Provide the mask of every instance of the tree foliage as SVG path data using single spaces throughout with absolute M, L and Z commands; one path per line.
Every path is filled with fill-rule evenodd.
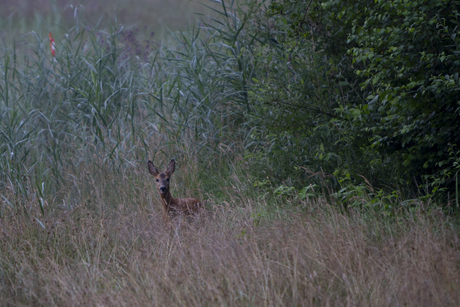
M 286 166 L 299 166 L 314 173 L 319 171 L 335 175 L 336 180 L 347 178 L 356 183 L 366 179 L 374 186 L 419 191 L 420 185 L 428 181 L 435 190 L 439 187 L 449 190 L 455 189 L 455 174 L 459 173 L 460 117 L 460 87 L 459 78 L 460 54 L 459 1 L 440 0 L 397 1 L 335 0 L 285 1 L 271 2 L 267 11 L 271 18 L 271 33 L 276 39 L 277 44 L 264 49 L 266 65 L 262 65 L 262 76 L 270 76 L 254 83 L 253 99 L 260 129 L 255 139 L 269 141 L 262 153 L 266 157 L 271 155 L 271 161 L 285 161 L 274 166 L 273 173 L 282 174 Z M 292 171 L 285 171 L 284 180 L 291 175 Z M 431 193 L 433 188 L 424 192 Z
M 407 168 L 407 173 L 415 176 L 426 175 L 438 177 L 449 176 L 454 172 L 453 164 L 449 163 L 449 148 L 455 148 L 460 142 L 460 86 L 459 82 L 460 60 L 459 14 L 460 2 L 456 1 L 377 1 L 366 13 L 365 23 L 361 24 L 354 22 L 348 42 L 355 42 L 357 46 L 349 50 L 356 62 L 363 62 L 364 68 L 355 72 L 366 79 L 361 86 L 371 89 L 368 99 L 369 111 L 372 120 L 369 128 L 373 133 L 372 142 L 386 154 L 396 154 L 402 157 L 403 166 Z

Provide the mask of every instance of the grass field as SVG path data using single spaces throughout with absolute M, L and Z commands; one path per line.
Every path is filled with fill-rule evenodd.
M 207 204 L 212 210 L 206 218 L 190 223 L 178 220 L 168 229 L 163 228 L 159 203 L 151 198 L 156 197 L 149 183 L 135 185 L 128 179 L 111 178 L 111 184 L 117 181 L 118 202 L 103 203 L 106 184 L 97 184 L 93 203 L 82 204 L 69 211 L 55 209 L 43 222 L 44 228 L 34 219 L 38 212 L 26 218 L 9 211 L 2 219 L 2 302 L 6 305 L 156 305 L 188 305 L 192 306 L 215 305 L 248 306 L 313 305 L 392 306 L 399 305 L 418 306 L 456 306 L 459 302 L 458 236 L 448 227 L 441 214 L 416 214 L 412 217 L 388 221 L 358 213 L 347 216 L 337 213 L 337 209 L 326 203 L 303 203 L 291 209 L 279 209 L 287 204 L 261 203 L 245 197 L 227 197 L 225 202 L 216 203 L 210 198 Z M 124 200 L 131 192 L 123 185 L 138 189 L 139 197 Z M 272 207 L 271 216 L 266 216 L 266 209 Z M 145 175 L 139 170 L 136 175 L 144 179 Z
M 38 306 L 111 305 L 201 306 L 458 306 L 460 302 L 460 249 L 458 221 L 423 202 L 412 203 L 395 214 L 386 214 L 367 208 L 352 207 L 348 210 L 320 191 L 304 199 L 295 194 L 276 195 L 253 179 L 244 149 L 252 132 L 243 119 L 249 101 L 245 94 L 247 69 L 255 65 L 250 56 L 251 39 L 231 5 L 220 23 L 189 22 L 191 10 L 209 12 L 204 6 L 183 1 L 119 1 L 118 21 L 113 23 L 111 1 L 86 2 L 82 15 L 67 12 L 66 3 L 54 1 L 1 1 L 0 104 L 0 304 L 6 306 L 31 305 Z M 172 157 L 178 162 L 171 184 L 173 197 L 198 197 L 205 202 L 206 214 L 197 219 L 177 218 L 164 227 L 161 204 L 146 163 L 149 159 L 162 169 Z M 56 58 L 50 54 L 48 34 L 51 30 L 56 41 Z M 166 35 L 164 22 L 171 28 L 184 30 Z M 100 15 L 105 16 L 102 23 L 95 27 Z M 165 34 L 150 36 L 151 30 Z

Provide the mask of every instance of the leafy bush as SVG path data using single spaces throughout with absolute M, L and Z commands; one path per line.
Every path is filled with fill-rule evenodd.
M 271 35 L 276 38 L 277 44 L 266 44 L 259 57 L 264 60 L 263 70 L 253 86 L 256 124 L 261 129 L 254 129 L 254 144 L 259 144 L 258 153 L 250 156 L 261 162 L 278 181 L 288 180 L 291 176 L 302 178 L 292 172 L 294 166 L 302 166 L 313 172 L 323 171 L 334 176 L 334 187 L 348 176 L 358 186 L 364 183 L 362 176 L 378 189 L 383 188 L 389 192 L 400 189 L 408 196 L 452 191 L 455 187 L 456 161 L 452 154 L 460 143 L 460 117 L 458 68 L 459 32 L 459 1 L 348 1 L 331 1 L 283 1 L 270 3 L 268 12 L 271 18 L 266 17 L 271 26 Z M 430 189 L 422 188 L 427 181 Z
M 356 62 L 363 62 L 364 67 L 356 73 L 365 77 L 362 87 L 373 88 L 368 98 L 369 114 L 373 121 L 369 128 L 374 133 L 370 141 L 381 150 L 383 154 L 403 157 L 401 166 L 406 169 L 404 173 L 406 180 L 419 180 L 427 178 L 431 180 L 452 178 L 454 171 L 453 163 L 449 163 L 449 148 L 460 145 L 460 85 L 458 75 L 460 64 L 458 53 L 460 49 L 460 28 L 459 1 L 402 1 L 378 1 L 365 14 L 365 22 L 361 24 L 353 23 L 353 31 L 349 38 L 359 46 L 349 49 Z

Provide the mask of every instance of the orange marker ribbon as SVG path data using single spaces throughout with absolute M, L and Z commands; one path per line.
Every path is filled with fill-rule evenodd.
M 50 47 L 51 53 L 53 56 L 54 58 L 56 53 L 54 38 L 53 40 L 53 38 L 51 34 L 51 32 L 49 32 Z

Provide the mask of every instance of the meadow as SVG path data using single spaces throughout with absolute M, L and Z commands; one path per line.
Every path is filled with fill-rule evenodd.
M 460 249 L 458 216 L 449 213 L 430 199 L 383 198 L 377 203 L 365 193 L 348 197 L 345 201 L 327 185 L 311 184 L 300 192 L 287 181 L 272 187 L 260 165 L 254 165 L 250 145 L 258 128 L 249 119 L 254 90 L 259 65 L 266 65 L 257 56 L 266 52 L 262 46 L 266 29 L 254 18 L 260 7 L 251 2 L 204 3 L 212 7 L 180 1 L 119 1 L 116 19 L 109 1 L 93 1 L 70 7 L 63 1 L 3 1 L 0 5 L 0 58 L 0 304 L 4 306 L 114 306 L 431 306 L 456 306 L 460 304 Z M 151 159 L 162 171 L 172 157 L 176 159 L 176 170 L 171 180 L 171 191 L 174 197 L 195 197 L 204 201 L 206 213 L 196 218 L 174 218 L 168 226 L 163 223 L 161 202 L 146 163 Z M 48 35 L 51 31 L 56 43 L 56 56 L 51 55 Z M 205 14 L 195 16 L 190 11 Z

